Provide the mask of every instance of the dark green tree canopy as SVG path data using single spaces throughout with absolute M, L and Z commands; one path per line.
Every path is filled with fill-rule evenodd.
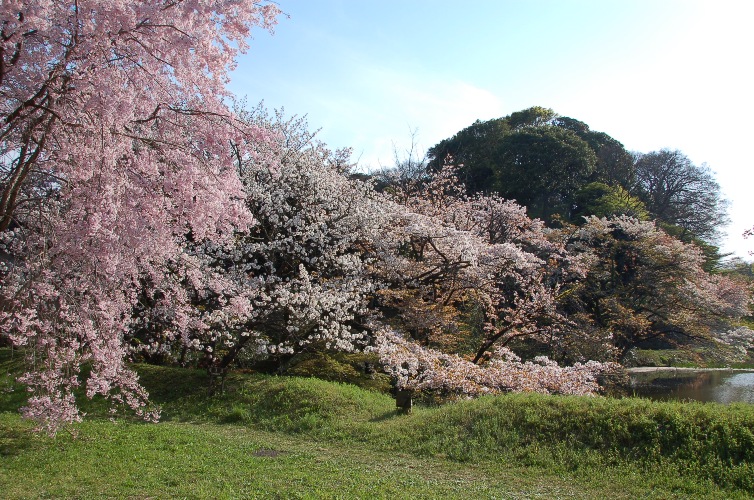
M 439 171 L 445 162 L 449 161 L 456 165 L 463 165 L 458 174 L 460 179 L 471 193 L 482 192 L 488 192 L 492 190 L 491 182 L 495 174 L 496 152 L 499 143 L 505 136 L 511 132 L 511 127 L 506 118 L 501 118 L 484 121 L 478 120 L 449 139 L 445 139 L 430 149 L 427 154 L 429 161 L 428 167 L 433 171 Z
M 595 180 L 611 185 L 631 186 L 635 179 L 634 159 L 621 143 L 605 133 L 590 130 L 589 126 L 583 122 L 567 117 L 559 117 L 552 123 L 561 128 L 572 131 L 588 144 L 597 157 Z
M 533 107 L 502 118 L 476 122 L 451 138 L 442 141 L 428 151 L 429 168 L 437 171 L 450 156 L 452 162 L 461 166 L 460 176 L 470 192 L 494 192 L 527 206 L 530 215 L 550 220 L 555 215 L 571 218 L 575 192 L 590 182 L 600 181 L 610 185 L 630 185 L 634 184 L 633 159 L 620 142 L 601 132 L 592 131 L 587 124 L 572 118 L 558 116 L 551 108 Z
M 684 242 L 702 243 L 713 267 L 720 257 L 715 245 L 720 236 L 720 229 L 728 223 L 727 204 L 711 170 L 705 165 L 697 166 L 679 151 L 664 150 L 647 153 L 629 153 L 620 142 L 605 133 L 591 130 L 587 124 L 574 118 L 559 116 L 549 108 L 533 107 L 503 117 L 475 123 L 429 149 L 426 157 L 429 171 L 437 171 L 448 161 L 460 166 L 459 177 L 470 193 L 495 193 L 526 206 L 529 215 L 551 223 L 558 219 L 579 223 L 586 216 L 628 215 L 644 220 L 648 218 L 657 220 L 659 226 Z
M 531 216 L 548 220 L 557 213 L 570 218 L 574 195 L 594 174 L 596 166 L 596 155 L 582 139 L 572 131 L 551 125 L 521 128 L 507 135 L 500 141 L 496 153 L 496 167 L 493 186 L 503 197 L 516 200 L 527 207 Z

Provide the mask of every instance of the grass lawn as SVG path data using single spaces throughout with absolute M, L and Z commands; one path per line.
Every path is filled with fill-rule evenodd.
M 0 413 L 0 498 L 69 498 L 73 497 L 150 498 L 734 498 L 752 497 L 750 439 L 754 413 L 746 406 L 688 405 L 585 398 L 546 397 L 534 395 L 508 396 L 455 403 L 436 408 L 418 408 L 410 415 L 396 414 L 391 397 L 347 385 L 308 379 L 238 375 L 229 380 L 225 395 L 206 397 L 206 375 L 198 371 L 140 366 L 143 381 L 164 411 L 160 424 L 140 423 L 126 417 L 110 422 L 98 401 L 87 404 L 88 420 L 75 428 L 76 436 L 63 432 L 52 438 L 32 432 L 32 424 L 21 420 L 16 411 L 24 395 L 6 374 L 16 369 L 5 352 L 0 355 Z
M 375 450 L 368 446 L 326 441 L 278 432 L 267 432 L 236 425 L 167 422 L 153 425 L 132 423 L 91 422 L 80 426 L 78 436 L 61 435 L 54 439 L 32 434 L 30 427 L 16 416 L 5 413 L 0 416 L 0 489 L 3 498 L 146 497 L 226 498 L 633 498 L 641 497 L 684 498 L 691 496 L 718 498 L 747 497 L 741 494 L 719 490 L 711 484 L 697 485 L 666 477 L 651 479 L 647 473 L 627 468 L 588 473 L 558 473 L 535 466 L 521 466 L 492 461 L 466 462 Z

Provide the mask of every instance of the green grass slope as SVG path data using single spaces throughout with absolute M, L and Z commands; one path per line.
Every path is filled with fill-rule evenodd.
M 125 417 L 110 423 L 100 401 L 84 404 L 91 420 L 79 426 L 76 438 L 61 433 L 55 440 L 37 435 L 16 415 L 24 393 L 10 380 L 20 367 L 7 350 L 0 352 L 0 485 L 4 497 L 174 497 L 347 498 L 528 497 L 623 498 L 747 498 L 754 494 L 754 411 L 751 406 L 652 402 L 646 400 L 515 395 L 482 398 L 431 408 L 416 408 L 411 415 L 397 414 L 392 398 L 349 385 L 310 379 L 233 374 L 227 382 L 225 394 L 207 397 L 208 379 L 202 371 L 148 366 L 138 367 L 143 382 L 164 414 L 160 424 L 144 424 Z

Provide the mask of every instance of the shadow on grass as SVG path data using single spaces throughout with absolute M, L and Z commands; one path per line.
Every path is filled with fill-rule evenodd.
M 159 404 L 172 403 L 190 396 L 206 396 L 210 386 L 210 378 L 205 370 L 153 366 L 149 365 L 139 365 L 137 369 L 142 385 L 149 389 L 150 399 Z
M 6 384 L 0 379 L 0 413 L 4 412 L 17 413 L 20 407 L 24 406 L 28 399 L 28 392 L 25 391 L 23 387 L 17 384 Z
M 401 416 L 406 415 L 406 412 L 400 409 L 397 409 L 385 412 L 368 420 L 371 422 L 376 423 L 391 420 L 397 417 Z
M 18 455 L 22 452 L 30 448 L 32 444 L 34 435 L 30 429 L 23 429 L 6 427 L 0 424 L 0 458 L 7 458 Z
M 28 393 L 21 384 L 16 383 L 16 378 L 24 372 L 24 356 L 22 352 L 12 350 L 8 348 L 4 348 L 0 350 L 0 412 L 17 412 L 19 408 L 25 404 L 28 398 Z

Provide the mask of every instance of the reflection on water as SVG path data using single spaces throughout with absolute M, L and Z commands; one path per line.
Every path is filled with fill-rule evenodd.
M 636 396 L 646 397 L 657 400 L 690 400 L 725 403 L 741 402 L 754 403 L 754 372 L 745 372 L 725 370 L 706 371 L 672 370 L 667 370 L 644 373 L 631 373 L 631 389 Z

